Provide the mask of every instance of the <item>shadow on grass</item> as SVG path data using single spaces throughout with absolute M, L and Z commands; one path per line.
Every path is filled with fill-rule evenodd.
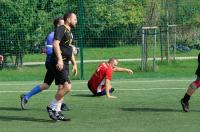
M 40 119 L 32 117 L 28 117 L 16 116 L 4 116 L 0 115 L 0 121 L 24 121 L 39 122 L 47 122 L 52 123 L 57 122 L 52 120 L 48 119 L 50 120 L 44 119 Z
M 40 122 L 56 122 L 54 121 L 53 121 L 49 119 L 50 120 L 42 119 L 38 119 L 33 117 L 29 117 L 17 116 L 4 115 L 0 115 L 0 121 L 25 121 Z M 16 111 L 17 112 L 22 111 L 21 108 L 11 107 L 0 107 L 0 111 Z
M 20 108 L 12 107 L 0 107 L 0 112 L 1 110 L 12 111 L 21 111 L 21 109 Z
M 124 111 L 140 112 L 183 112 L 182 109 L 178 109 L 164 108 L 119 108 Z M 200 112 L 199 110 L 191 110 L 191 112 Z
M 40 108 L 30 107 L 22 110 L 21 108 L 11 107 L 0 107 L 0 111 L 47 111 L 43 108 Z

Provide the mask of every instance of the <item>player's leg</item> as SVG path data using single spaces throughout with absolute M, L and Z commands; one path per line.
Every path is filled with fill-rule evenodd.
M 33 88 L 31 91 L 25 94 L 25 98 L 27 101 L 33 96 L 43 91 L 44 90 L 48 89 L 49 87 L 50 86 L 46 83 L 44 83 L 40 85 L 37 85 L 34 87 Z
M 184 96 L 181 100 L 181 104 L 183 109 L 183 111 L 188 112 L 189 112 L 189 101 L 191 97 L 196 91 L 200 86 L 200 79 L 197 75 L 197 79 L 189 85 L 187 91 Z
M 47 72 L 45 77 L 44 82 L 50 86 L 54 80 L 55 79 L 55 75 L 54 66 L 53 67 L 52 62 L 46 62 L 45 67 L 46 65 Z M 64 102 L 63 100 L 61 107 L 61 110 L 65 111 L 69 111 L 70 109 Z M 45 87 L 41 87 L 42 91 L 43 90 L 49 89 L 48 88 L 44 86 Z
M 102 89 L 100 93 L 99 91 L 96 95 L 98 96 L 102 96 L 106 95 L 106 92 L 105 87 L 104 85 Z M 110 88 L 109 92 L 112 93 L 113 93 L 115 89 L 114 88 Z
M 61 105 L 61 110 L 64 111 L 69 111 L 73 108 L 69 107 L 65 102 L 64 104 L 64 99 Z
M 45 65 L 46 65 L 47 72 L 46 72 L 44 80 L 44 83 L 40 85 L 36 85 L 36 86 L 32 88 L 32 90 L 25 94 L 22 94 L 20 98 L 21 98 L 21 108 L 24 109 L 25 109 L 25 106 L 30 98 L 35 95 L 43 91 L 44 90 L 48 89 L 52 83 L 54 79 L 54 72 L 52 72 L 50 63 L 46 63 Z
M 51 102 L 49 106 L 47 106 L 47 110 L 49 114 L 49 117 L 54 120 L 56 120 L 69 121 L 70 119 L 63 116 L 63 114 L 61 112 L 61 105 L 64 99 L 65 93 L 66 95 L 69 91 L 70 93 L 71 87 L 71 83 L 68 77 L 68 73 L 69 73 L 67 70 L 66 66 L 63 67 L 65 68 L 61 71 L 57 71 L 59 70 L 55 69 L 56 71 L 55 76 L 55 82 L 57 86 L 58 84 L 58 89 L 54 99 Z
M 106 95 L 105 82 L 106 78 L 105 80 L 104 78 L 97 88 L 96 96 L 97 94 L 97 96 L 101 96 Z M 113 93 L 114 90 L 115 89 L 110 86 L 109 88 L 109 92 L 112 93 Z
M 87 83 L 88 87 L 88 88 L 95 96 L 96 92 L 95 88 L 92 88 L 92 87 L 88 81 L 88 85 Z
M 68 111 L 72 109 L 68 107 L 67 104 L 64 103 L 64 98 L 61 105 L 61 110 L 64 111 Z M 69 79 L 69 69 L 68 65 L 65 65 L 66 73 L 67 78 L 66 76 L 67 79 L 67 82 L 71 83 Z M 68 89 L 68 93 L 71 89 L 71 87 L 69 91 Z M 70 83 L 70 85 L 71 85 L 71 84 Z
M 49 85 L 45 83 L 44 83 L 40 85 L 36 85 L 36 86 L 32 88 L 32 90 L 25 94 L 23 94 L 20 96 L 21 102 L 21 108 L 24 109 L 25 109 L 25 105 L 27 104 L 29 99 L 33 96 L 41 92 L 41 91 L 49 88 Z
M 70 119 L 65 117 L 61 112 L 61 106 L 64 99 L 65 94 L 66 94 L 70 91 L 71 87 L 71 84 L 63 84 L 65 85 L 60 85 L 58 86 L 58 90 L 55 96 L 55 99 L 52 101 L 51 102 L 49 106 L 47 106 L 47 109 L 49 113 L 50 118 L 54 120 L 56 120 L 69 121 Z M 53 111 L 53 113 L 52 115 L 50 111 Z
M 64 98 L 65 95 L 71 91 L 71 84 L 67 82 L 66 81 L 64 85 L 61 85 L 63 86 L 59 88 L 55 96 L 55 100 L 59 101 L 58 102 L 58 104 L 56 108 L 55 108 L 57 112 L 61 111 L 61 106 L 63 102 Z
M 57 92 L 55 96 L 56 101 L 57 100 L 61 100 L 58 102 L 58 106 L 57 107 L 59 108 L 55 108 L 60 111 L 60 110 L 64 111 L 68 111 L 71 109 L 67 106 L 68 105 L 64 103 L 64 95 L 68 93 L 69 91 L 70 93 L 71 88 L 71 84 L 70 84 L 67 86 L 59 85 L 58 88 Z M 65 92 L 64 88 L 67 87 L 68 88 Z

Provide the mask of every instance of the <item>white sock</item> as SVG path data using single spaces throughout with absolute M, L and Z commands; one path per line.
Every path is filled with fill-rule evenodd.
M 58 101 L 55 99 L 50 103 L 49 107 L 53 110 L 57 110 L 56 109 L 58 105 Z
M 62 111 L 61 110 L 61 108 L 62 102 L 59 102 L 58 101 L 57 106 L 55 110 L 58 112 Z

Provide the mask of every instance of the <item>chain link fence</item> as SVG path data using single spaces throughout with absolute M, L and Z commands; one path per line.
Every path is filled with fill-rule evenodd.
M 76 42 L 76 46 L 80 47 L 80 53 L 77 58 L 81 70 L 80 79 L 90 73 L 84 73 L 84 71 L 90 69 L 98 65 L 98 63 L 106 60 L 111 57 L 115 57 L 119 59 L 122 66 L 132 67 L 137 69 L 141 69 L 141 59 L 142 51 L 141 47 L 142 43 L 142 27 L 158 27 L 156 34 L 157 36 L 156 42 L 157 44 L 156 49 L 154 49 L 154 39 L 150 38 L 151 33 L 146 32 L 146 43 L 148 47 L 146 51 L 148 52 L 147 60 L 152 58 L 154 53 L 157 58 L 161 58 L 161 60 L 170 62 L 171 58 L 175 60 L 175 56 L 196 56 L 200 47 L 200 29 L 200 1 L 198 0 L 116 0 L 76 0 L 78 1 L 70 0 L 0 0 L 0 49 L 5 59 L 5 66 L 12 65 L 19 67 L 26 63 L 27 61 L 36 62 L 40 62 L 44 61 L 45 55 L 41 55 L 43 52 L 46 35 L 53 30 L 53 19 L 61 16 L 68 11 L 72 11 L 76 13 L 78 17 L 78 26 L 73 31 Z M 169 25 L 176 25 L 173 27 Z

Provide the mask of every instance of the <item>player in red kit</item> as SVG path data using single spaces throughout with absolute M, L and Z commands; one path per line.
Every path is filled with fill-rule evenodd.
M 115 89 L 111 87 L 110 82 L 112 78 L 112 73 L 115 72 L 128 72 L 129 74 L 133 74 L 133 71 L 130 69 L 117 67 L 118 63 L 118 60 L 115 58 L 110 58 L 108 62 L 102 63 L 99 65 L 95 72 L 92 76 L 88 82 L 88 87 L 93 94 L 97 96 L 101 96 L 105 95 L 109 98 L 116 98 L 115 96 L 111 96 L 110 93 L 112 93 L 114 90 Z

